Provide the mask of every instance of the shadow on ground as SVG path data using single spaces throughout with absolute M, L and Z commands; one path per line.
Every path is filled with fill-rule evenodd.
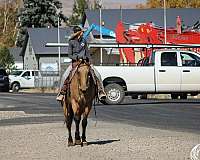
M 92 144 L 97 145 L 102 145 L 111 143 L 116 142 L 121 140 L 119 139 L 115 140 L 101 140 L 89 142 L 88 141 L 88 145 L 94 145 Z

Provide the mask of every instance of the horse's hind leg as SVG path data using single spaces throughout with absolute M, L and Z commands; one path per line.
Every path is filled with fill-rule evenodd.
M 68 131 L 69 136 L 68 139 L 68 146 L 73 146 L 74 144 L 73 143 L 73 139 L 71 133 L 71 129 L 73 118 L 73 112 L 71 111 L 70 110 L 66 119 L 66 124 Z
M 81 116 L 77 114 L 75 114 L 74 119 L 76 127 L 75 134 L 75 145 L 81 145 L 81 141 L 79 129 L 80 119 L 81 121 Z

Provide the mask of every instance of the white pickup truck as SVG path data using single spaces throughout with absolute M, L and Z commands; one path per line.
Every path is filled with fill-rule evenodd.
M 10 90 L 11 88 L 13 92 L 18 92 L 20 88 L 21 89 L 26 88 L 45 87 L 57 87 L 58 85 L 59 80 L 59 76 L 56 74 L 59 72 L 42 72 L 38 70 L 13 70 L 9 76 L 10 82 Z
M 10 89 L 11 89 L 15 92 L 19 91 L 19 89 L 24 88 L 34 88 L 35 86 L 35 77 L 38 77 L 39 75 L 39 71 L 35 70 L 14 70 L 14 72 L 13 70 L 9 76 L 10 82 Z
M 119 104 L 124 98 L 124 96 L 129 95 L 133 97 L 137 95 L 158 94 L 171 94 L 171 99 L 176 99 L 180 96 L 181 99 L 186 99 L 188 94 L 193 95 L 197 95 L 200 91 L 200 55 L 194 52 L 188 51 L 175 50 L 169 49 L 171 50 L 158 50 L 153 52 L 151 56 L 146 58 L 135 66 L 120 66 L 122 65 L 114 66 L 94 66 L 101 74 L 106 93 L 108 95 L 106 100 L 101 103 L 108 104 Z

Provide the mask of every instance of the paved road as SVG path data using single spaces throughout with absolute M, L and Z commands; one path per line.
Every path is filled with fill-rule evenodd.
M 200 100 L 141 100 L 136 100 L 126 99 L 123 104 L 115 106 L 116 105 L 106 105 L 96 104 L 97 120 L 105 121 L 109 121 L 129 124 L 137 126 L 143 126 L 152 128 L 156 128 L 170 130 L 193 132 L 200 133 Z M 0 126 L 11 125 L 39 123 L 54 122 L 63 120 L 62 109 L 59 104 L 55 100 L 55 94 L 33 94 L 21 93 L 17 94 L 11 93 L 0 93 L 0 111 L 23 111 L 28 114 L 36 115 L 40 114 L 43 115 L 39 117 L 35 116 L 27 117 L 22 117 L 10 119 L 4 119 L 0 120 Z M 95 119 L 94 110 L 91 114 L 91 117 Z

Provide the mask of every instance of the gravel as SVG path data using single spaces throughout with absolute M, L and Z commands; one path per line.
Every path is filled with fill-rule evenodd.
M 191 133 L 171 131 L 141 127 L 137 127 L 133 125 L 128 125 L 117 123 L 111 123 L 99 121 L 95 127 L 95 120 L 89 119 L 87 130 L 87 139 L 90 145 L 82 147 L 80 146 L 67 147 L 67 131 L 63 122 L 39 124 L 33 124 L 13 126 L 6 126 L 0 127 L 0 160 L 25 160 L 29 159 L 44 160 L 134 160 L 185 160 L 190 159 L 190 152 L 193 147 L 200 143 L 200 135 Z M 74 134 L 74 123 L 73 125 L 73 136 Z

